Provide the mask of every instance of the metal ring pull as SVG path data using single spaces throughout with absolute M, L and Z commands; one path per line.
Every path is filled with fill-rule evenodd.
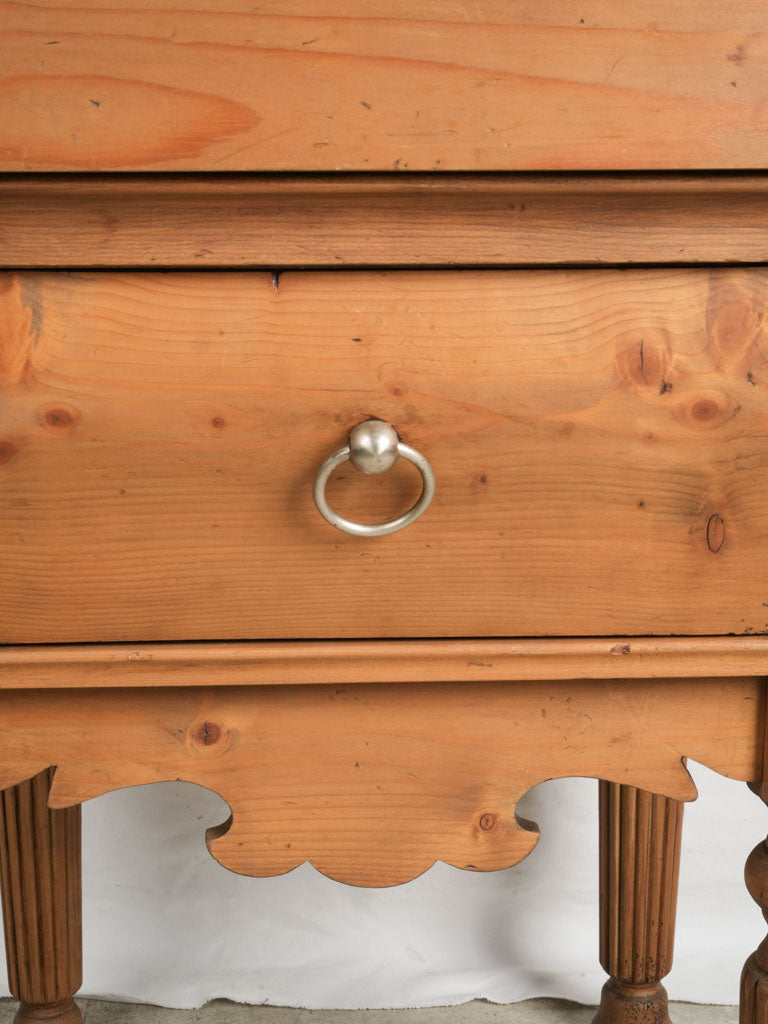
M 394 428 L 382 421 L 370 419 L 360 424 L 350 432 L 348 445 L 332 454 L 320 467 L 314 482 L 314 500 L 320 514 L 332 525 L 345 532 L 359 536 L 371 537 L 387 535 L 399 531 L 413 522 L 426 510 L 432 500 L 435 490 L 435 478 L 429 462 L 421 453 L 400 441 Z M 345 519 L 333 510 L 327 500 L 325 492 L 327 481 L 334 469 L 349 459 L 356 468 L 367 474 L 382 474 L 394 466 L 400 456 L 415 465 L 422 477 L 423 487 L 420 497 L 410 509 L 395 519 L 379 524 L 364 524 Z

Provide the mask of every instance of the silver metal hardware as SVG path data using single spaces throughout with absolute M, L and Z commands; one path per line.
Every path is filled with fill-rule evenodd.
M 413 522 L 426 510 L 432 500 L 435 490 L 435 478 L 429 462 L 421 453 L 400 441 L 394 428 L 382 421 L 369 420 L 360 424 L 351 431 L 348 445 L 329 456 L 321 466 L 316 476 L 314 484 L 314 500 L 320 514 L 332 525 L 343 531 L 354 535 L 368 537 L 382 536 L 399 531 Z M 423 485 L 420 497 L 410 509 L 395 519 L 379 524 L 362 524 L 344 518 L 334 511 L 328 503 L 325 492 L 327 481 L 331 474 L 339 465 L 348 460 L 358 469 L 367 474 L 381 474 L 392 468 L 400 456 L 410 462 L 420 471 Z

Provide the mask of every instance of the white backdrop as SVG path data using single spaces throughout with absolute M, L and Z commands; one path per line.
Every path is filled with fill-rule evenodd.
M 85 968 L 84 993 L 190 1008 L 215 998 L 316 1008 L 396 1007 L 457 1003 L 481 996 L 500 1003 L 547 994 L 596 1003 L 605 977 L 597 962 L 597 783 L 591 780 L 561 780 L 540 785 L 526 796 L 519 811 L 540 824 L 542 840 L 527 860 L 513 869 L 489 874 L 463 872 L 440 864 L 407 886 L 378 890 L 354 889 L 326 879 L 307 865 L 277 879 L 250 879 L 228 873 L 209 857 L 203 843 L 204 828 L 222 821 L 229 814 L 221 798 L 189 784 L 167 783 L 118 792 L 90 802 L 84 809 Z M 666 983 L 671 998 L 703 1002 L 736 1003 L 741 965 L 766 933 L 761 916 L 743 888 L 743 864 L 748 852 L 768 832 L 768 812 L 743 784 L 724 780 L 696 764 L 690 765 L 701 799 L 686 808 L 675 965 Z

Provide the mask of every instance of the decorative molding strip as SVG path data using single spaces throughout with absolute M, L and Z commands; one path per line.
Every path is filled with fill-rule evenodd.
M 595 264 L 649 263 L 656 264 L 760 262 L 768 259 L 768 176 L 763 174 L 570 175 L 458 174 L 215 175 L 140 174 L 87 176 L 15 174 L 0 177 L 0 267 L 228 267 L 445 266 Z
M 544 680 L 728 677 L 768 675 L 768 635 L 731 637 L 435 640 L 279 641 L 113 644 L 33 645 L 0 647 L 0 689 L 88 687 L 117 687 L 327 684 Z
M 167 780 L 190 781 L 219 793 L 232 810 L 232 820 L 208 833 L 210 851 L 225 867 L 244 874 L 273 876 L 308 861 L 327 876 L 356 885 L 396 885 L 420 874 L 438 859 L 469 870 L 496 870 L 520 861 L 536 844 L 535 826 L 518 818 L 514 808 L 524 793 L 542 780 L 571 776 L 602 778 L 683 801 L 697 795 L 684 763 L 686 755 L 733 779 L 754 780 L 761 769 L 764 684 L 761 678 L 618 682 L 605 681 L 462 684 L 189 688 L 5 691 L 0 696 L 4 740 L 0 752 L 0 790 L 56 764 L 49 805 L 67 807 L 115 789 Z

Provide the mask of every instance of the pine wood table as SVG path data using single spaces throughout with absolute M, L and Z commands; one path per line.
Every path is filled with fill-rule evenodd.
M 40 0 L 34 7 L 0 2 L 0 644 L 0 874 L 10 981 L 22 1021 L 77 1022 L 81 975 L 80 804 L 119 787 L 183 778 L 221 793 L 233 813 L 206 837 L 213 857 L 245 875 L 278 875 L 307 860 L 330 877 L 361 886 L 399 885 L 441 860 L 472 871 L 513 866 L 535 847 L 536 826 L 516 816 L 517 799 L 540 780 L 575 775 L 600 779 L 601 962 L 608 973 L 597 1022 L 659 1024 L 668 1020 L 663 978 L 671 967 L 683 802 L 695 798 L 687 756 L 766 795 L 768 491 L 768 175 L 768 27 L 763 3 L 555 2 L 375 0 L 362 11 L 341 0 L 206 3 Z M 768 1024 L 768 938 L 745 964 L 741 1024 Z M 768 913 L 768 848 L 761 842 L 746 865 L 748 890 Z M 435 497 L 416 522 L 376 538 L 349 524 L 390 524 L 432 486 Z M 354 427 L 373 421 L 377 448 L 344 447 Z M 319 514 L 324 498 L 348 523 L 338 531 Z M 340 451 L 315 491 L 318 468 Z

